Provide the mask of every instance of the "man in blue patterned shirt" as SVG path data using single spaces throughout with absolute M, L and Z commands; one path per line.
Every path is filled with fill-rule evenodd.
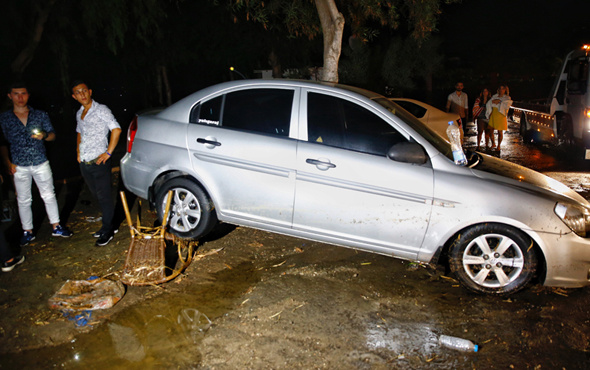
M 92 194 L 97 200 L 102 213 L 102 228 L 93 235 L 99 239 L 95 242 L 97 246 L 105 246 L 110 242 L 117 231 L 113 226 L 114 204 L 111 193 L 111 162 L 110 158 L 118 142 L 121 131 L 120 126 L 107 106 L 96 102 L 92 98 L 92 90 L 82 81 L 75 81 L 72 85 L 72 97 L 82 105 L 76 114 L 77 124 L 77 150 L 81 173 Z M 108 137 L 110 132 L 110 140 Z
M 33 216 L 31 208 L 32 200 L 32 181 L 34 180 L 44 202 L 49 221 L 53 228 L 52 236 L 71 237 L 73 233 L 60 225 L 59 212 L 53 184 L 53 178 L 43 141 L 51 141 L 55 139 L 55 134 L 47 113 L 28 106 L 29 93 L 25 83 L 13 83 L 7 97 L 12 101 L 13 109 L 0 114 L 0 125 L 6 139 L 10 146 L 10 156 L 6 147 L 2 146 L 0 150 L 8 172 L 14 176 L 14 181 L 20 218 L 23 230 L 23 235 L 20 242 L 21 246 L 29 244 L 35 237 L 33 230 Z

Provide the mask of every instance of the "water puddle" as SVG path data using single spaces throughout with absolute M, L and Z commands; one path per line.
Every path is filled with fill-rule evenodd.
M 235 305 L 240 303 L 239 299 L 259 278 L 251 263 L 244 263 L 215 274 L 212 280 L 214 284 L 205 283 L 191 285 L 193 290 L 171 293 L 167 292 L 126 309 L 88 333 L 79 335 L 69 343 L 54 347 L 48 347 L 5 356 L 2 361 L 0 368 L 64 368 L 69 369 L 86 368 L 132 369 L 139 368 L 183 368 L 199 365 L 200 359 L 199 344 L 210 330 L 215 330 L 212 321 L 224 314 Z

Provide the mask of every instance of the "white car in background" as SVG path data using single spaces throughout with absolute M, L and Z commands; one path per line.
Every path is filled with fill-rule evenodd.
M 441 136 L 448 142 L 448 138 L 446 132 L 449 121 L 453 121 L 461 130 L 461 139 L 463 140 L 464 130 L 459 124 L 460 115 L 453 113 L 448 113 L 441 110 L 430 105 L 417 100 L 404 98 L 391 98 L 390 100 L 399 105 L 410 113 L 423 123 L 429 127 L 434 131 Z

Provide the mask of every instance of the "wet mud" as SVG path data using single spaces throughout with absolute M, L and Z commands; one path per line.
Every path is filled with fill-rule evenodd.
M 491 297 L 474 294 L 461 287 L 442 266 L 435 267 L 245 228 L 222 224 L 198 248 L 198 257 L 178 279 L 158 286 L 128 286 L 122 300 L 111 309 L 94 311 L 87 325 L 77 327 L 75 322 L 48 308 L 47 301 L 67 279 L 85 279 L 91 275 L 115 277 L 121 269 L 131 240 L 125 223 L 109 246 L 96 248 L 91 234 L 97 226 L 86 219 L 97 215 L 92 206 L 77 203 L 69 224 L 76 233 L 71 239 L 53 239 L 43 227 L 34 243 L 25 248 L 26 262 L 11 272 L 0 275 L 2 317 L 0 321 L 0 368 L 141 369 L 329 368 L 348 369 L 484 369 L 499 368 L 532 369 L 547 368 L 586 369 L 590 361 L 590 297 L 588 289 L 559 289 L 542 287 L 535 281 L 527 289 L 508 297 Z M 567 183 L 585 196 L 589 177 L 575 166 L 562 171 L 563 165 L 551 165 L 551 159 L 544 159 L 541 170 Z M 468 339 L 481 346 L 478 353 L 467 353 L 441 347 L 436 340 L 442 334 Z M 510 131 L 505 137 L 506 149 L 497 155 L 511 159 L 528 156 L 524 152 L 538 149 L 519 146 Z M 145 219 L 156 216 L 144 209 Z

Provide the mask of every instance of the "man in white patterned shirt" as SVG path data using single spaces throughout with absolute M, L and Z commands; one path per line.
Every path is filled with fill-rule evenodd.
M 82 105 L 76 114 L 77 124 L 77 154 L 81 172 L 92 194 L 97 200 L 102 213 L 102 228 L 93 235 L 98 238 L 96 245 L 101 246 L 107 245 L 113 238 L 115 231 L 113 226 L 114 204 L 111 194 L 112 183 L 111 176 L 111 156 L 118 142 L 121 131 L 120 126 L 107 106 L 95 102 L 92 98 L 92 91 L 84 81 L 77 81 L 72 84 L 72 97 Z M 110 132 L 110 139 L 107 138 Z

